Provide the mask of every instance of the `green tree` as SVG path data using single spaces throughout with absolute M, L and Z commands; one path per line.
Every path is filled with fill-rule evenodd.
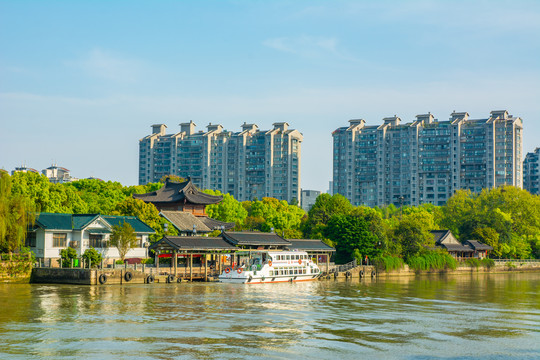
M 49 202 L 46 209 L 43 211 L 54 213 L 70 213 L 79 214 L 88 213 L 88 206 L 81 198 L 79 194 L 74 187 L 69 186 L 65 184 L 55 184 L 51 183 L 49 186 Z
M 124 262 L 126 256 L 130 249 L 134 248 L 137 244 L 137 240 L 135 232 L 132 226 L 128 223 L 124 222 L 122 226 L 118 225 L 113 225 L 113 230 L 110 237 L 110 245 L 117 248 L 122 262 Z
M 499 257 L 502 255 L 499 242 L 499 234 L 493 229 L 489 227 L 481 227 L 483 228 L 478 228 L 473 231 L 471 238 L 481 241 L 483 243 L 493 247 L 493 256 Z
M 335 215 L 345 215 L 350 214 L 354 207 L 350 203 L 347 198 L 339 194 L 330 195 L 325 193 L 318 196 L 314 204 L 308 213 L 308 218 L 303 227 L 304 234 L 309 238 L 320 238 L 324 237 L 324 229 L 331 218 Z
M 485 189 L 479 194 L 473 194 L 469 192 L 459 191 L 443 206 L 441 223 L 453 231 L 462 241 L 472 239 L 476 236 L 487 236 L 488 234 L 476 231 L 480 229 L 491 229 L 498 234 L 498 244 L 495 248 L 493 255 L 514 258 L 525 258 L 531 256 L 535 248 L 535 239 L 540 238 L 540 197 L 531 194 L 524 190 L 509 186 L 490 189 Z M 495 240 L 493 233 L 487 239 Z
M 160 240 L 165 235 L 164 228 L 164 224 L 167 223 L 168 225 L 167 235 L 178 235 L 178 232 L 174 226 L 167 220 L 159 215 L 159 212 L 153 204 L 145 202 L 139 199 L 135 199 L 131 197 L 127 197 L 123 202 L 118 203 L 111 215 L 135 216 L 153 229 L 157 233 L 150 235 L 149 239 L 151 243 Z
M 365 220 L 368 224 L 369 231 L 377 237 L 377 246 L 379 250 L 383 253 L 388 254 L 394 254 L 399 253 L 393 249 L 391 242 L 389 243 L 387 234 L 388 230 L 387 226 L 383 220 L 380 213 L 376 210 L 372 208 L 365 206 L 359 206 L 361 207 L 356 207 L 351 211 L 351 215 L 358 217 Z
M 264 223 L 261 226 L 261 230 L 267 232 L 272 228 L 277 232 L 288 229 L 299 229 L 299 227 L 303 218 L 306 214 L 304 210 L 294 205 L 289 205 L 286 201 L 268 197 L 264 197 L 261 201 L 244 202 L 242 205 L 248 210 L 248 215 L 254 218 L 260 218 L 264 219 Z
M 223 194 L 219 191 L 208 190 L 204 190 L 204 193 L 217 196 L 222 195 L 224 199 L 219 203 L 206 206 L 206 212 L 210 218 L 226 222 L 234 222 L 237 227 L 244 223 L 248 214 L 246 209 L 242 205 L 239 201 L 238 201 L 231 195 L 227 193 Z
M 71 267 L 72 263 L 72 259 L 73 260 L 77 258 L 77 254 L 76 250 L 70 247 L 66 248 L 65 248 L 60 251 L 60 258 L 59 262 L 61 262 L 61 266 L 65 268 L 70 267 Z
M 117 204 L 123 201 L 127 196 L 123 187 L 120 183 L 110 181 L 106 182 L 95 179 L 82 179 L 68 184 L 74 188 L 79 192 L 81 198 L 88 206 L 87 211 L 90 213 L 98 213 L 106 215 L 112 214 Z
M 97 267 L 101 262 L 103 258 L 101 253 L 99 253 L 96 249 L 92 248 L 88 249 L 86 249 L 82 256 L 82 257 L 86 262 L 91 264 L 92 267 Z
M 393 232 L 394 237 L 396 238 L 401 246 L 402 254 L 406 261 L 413 256 L 415 256 L 423 252 L 428 247 L 434 248 L 434 237 L 430 231 L 434 229 L 433 215 L 426 211 L 422 212 L 415 212 L 410 214 L 404 215 L 402 220 Z
M 358 257 L 367 255 L 370 259 L 380 255 L 381 251 L 378 245 L 379 240 L 369 229 L 369 223 L 365 220 L 357 216 L 349 215 L 343 215 L 339 214 L 333 216 L 328 222 L 325 232 L 325 236 L 331 240 L 335 244 L 336 250 L 336 263 L 345 263 L 351 261 L 354 257 Z
M 50 196 L 49 189 L 51 184 L 46 176 L 41 174 L 30 172 L 22 173 L 24 172 L 16 172 L 12 177 L 12 191 L 13 195 L 20 195 L 28 199 L 34 203 L 33 208 L 38 212 L 44 212 L 48 211 L 50 200 Z
M 22 194 L 12 192 L 12 181 L 11 176 L 5 173 L 0 173 L 0 252 L 11 252 L 21 247 L 24 243 L 29 225 L 34 225 L 35 219 L 35 203 L 31 201 L 28 197 Z
M 186 179 L 182 177 L 175 175 L 164 175 L 159 181 L 160 183 L 165 184 L 167 180 L 167 179 L 171 182 L 181 183 L 186 181 Z

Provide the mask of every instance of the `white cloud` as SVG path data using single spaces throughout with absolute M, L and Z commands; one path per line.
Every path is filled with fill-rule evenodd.
M 329 55 L 343 59 L 354 60 L 338 49 L 338 41 L 336 38 L 328 37 L 315 37 L 302 35 L 297 37 L 284 37 L 268 39 L 263 42 L 263 45 L 276 50 L 297 55 L 308 58 L 322 57 Z
M 133 59 L 125 58 L 98 48 L 92 50 L 81 59 L 73 61 L 65 61 L 67 65 L 81 69 L 89 75 L 109 80 L 132 83 L 137 81 L 140 77 L 145 67 L 142 61 Z

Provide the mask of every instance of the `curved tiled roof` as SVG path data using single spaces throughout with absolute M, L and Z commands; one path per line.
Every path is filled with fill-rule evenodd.
M 493 247 L 476 240 L 467 240 L 466 243 L 469 246 L 473 249 L 476 250 L 489 250 L 489 251 L 493 250 Z
M 229 242 L 234 245 L 238 245 L 257 246 L 287 246 L 292 244 L 280 236 L 274 233 L 250 232 L 222 232 L 222 236 Z
M 216 204 L 223 200 L 223 196 L 218 196 L 206 194 L 200 191 L 191 181 L 188 177 L 187 181 L 180 183 L 172 182 L 167 179 L 165 185 L 161 188 L 152 192 L 144 194 L 133 194 L 134 198 L 153 203 L 171 203 L 188 202 L 194 204 L 208 205 L 212 204 Z
M 199 220 L 204 223 L 207 227 L 213 230 L 217 230 L 215 229 L 221 230 L 223 226 L 223 230 L 228 230 L 232 229 L 237 225 L 233 222 L 225 222 L 207 217 L 199 217 Z
M 206 250 L 204 251 L 213 250 L 237 250 L 237 248 L 219 237 L 203 237 L 181 236 L 166 236 L 149 247 L 150 250 L 154 250 L 162 248 L 170 248 L 180 250 Z
M 324 251 L 335 252 L 334 248 L 317 239 L 287 239 L 292 244 L 287 247 L 291 250 L 314 251 Z

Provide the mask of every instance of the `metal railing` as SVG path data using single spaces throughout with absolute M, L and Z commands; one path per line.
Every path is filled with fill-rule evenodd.
M 493 259 L 495 263 L 496 264 L 519 263 L 539 263 L 540 265 L 540 259 Z
M 358 266 L 358 263 L 356 259 L 346 264 L 340 265 L 335 265 L 333 269 L 332 268 L 333 272 L 344 272 L 352 269 Z

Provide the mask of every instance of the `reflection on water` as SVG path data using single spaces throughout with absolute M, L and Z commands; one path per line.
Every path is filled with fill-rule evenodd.
M 334 282 L 328 281 L 288 284 L 245 285 L 212 283 L 132 285 L 127 286 L 15 285 L 0 285 L 0 339 L 4 345 L 0 349 L 0 358 L 20 359 L 48 357 L 125 359 L 132 358 L 224 358 L 228 359 L 279 358 L 352 359 L 363 355 L 373 358 L 501 358 L 540 358 L 540 273 L 521 274 L 483 274 Z

